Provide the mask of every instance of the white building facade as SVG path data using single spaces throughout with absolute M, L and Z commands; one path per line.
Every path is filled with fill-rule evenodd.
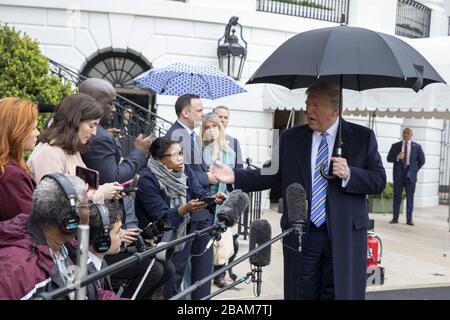
M 158 0 L 135 0 L 131 2 L 115 0 L 106 1 L 94 0 L 63 1 L 55 0 L 0 0 L 0 22 L 6 22 L 39 41 L 44 54 L 55 61 L 95 77 L 100 68 L 115 69 L 107 64 L 122 61 L 122 69 L 127 69 L 122 58 L 128 56 L 133 58 L 130 63 L 136 63 L 133 71 L 139 73 L 148 68 L 164 67 L 175 62 L 184 62 L 199 65 L 218 65 L 217 52 L 218 39 L 223 36 L 226 24 L 231 16 L 238 16 L 243 29 L 243 36 L 248 43 L 248 52 L 241 81 L 242 85 L 269 55 L 280 45 L 295 34 L 312 29 L 339 25 L 333 22 L 255 10 L 260 1 L 254 0 L 192 0 L 180 1 Z M 424 207 L 437 205 L 439 201 L 438 192 L 442 135 L 444 120 L 426 120 L 394 118 L 383 118 L 376 121 L 373 127 L 378 137 L 379 147 L 388 175 L 388 180 L 392 182 L 392 165 L 387 163 L 386 158 L 391 144 L 399 140 L 402 128 L 408 126 L 414 130 L 414 139 L 422 145 L 427 158 L 426 166 L 420 171 L 415 206 Z M 229 133 L 241 141 L 244 157 L 250 157 L 258 166 L 271 157 L 272 132 L 276 125 L 276 110 L 265 105 L 261 85 L 247 86 L 248 93 L 215 100 L 203 100 L 207 111 L 218 105 L 227 105 L 231 111 Z M 348 0 L 348 24 L 395 35 L 398 0 Z M 450 1 L 438 0 L 418 1 L 432 10 L 429 32 L 430 37 L 448 37 L 448 13 L 450 9 Z M 176 97 L 156 96 L 156 113 L 170 121 L 175 121 L 174 104 Z M 365 125 L 369 124 L 368 118 L 348 116 L 348 120 Z M 128 88 L 121 88 L 124 93 L 132 93 L 134 86 L 128 82 Z M 267 192 L 264 197 L 263 206 L 268 207 Z M 130 74 L 127 81 L 134 76 L 129 69 Z M 450 52 L 441 53 L 448 56 Z

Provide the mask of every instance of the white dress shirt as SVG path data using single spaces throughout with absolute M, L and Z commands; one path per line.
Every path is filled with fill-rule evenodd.
M 403 153 L 405 149 L 405 143 L 407 143 L 407 166 L 411 165 L 410 164 L 411 150 L 411 145 L 412 141 L 411 140 L 407 141 L 403 140 L 402 145 L 401 153 L 402 151 Z M 401 159 L 400 161 L 402 161 Z
M 88 259 L 87 263 L 93 262 L 94 265 L 97 271 L 101 270 L 102 266 L 102 259 L 101 259 L 95 255 L 95 254 L 90 251 L 88 251 Z
M 190 136 L 192 135 L 192 132 L 194 132 L 196 138 L 194 139 L 195 147 L 198 149 L 196 150 L 201 150 L 203 149 L 199 147 L 198 142 L 199 142 L 198 140 L 199 136 L 197 132 L 196 131 L 191 129 L 181 122 L 182 121 L 176 120 L 181 126 L 183 126 Z
M 312 138 L 311 161 L 311 181 L 314 181 L 314 176 L 316 164 L 316 159 L 319 146 L 322 138 L 321 136 L 322 132 L 318 131 L 314 131 Z M 335 123 L 326 131 L 327 135 L 326 137 L 328 145 L 328 167 L 330 167 L 330 163 L 337 134 L 338 130 L 339 120 L 338 118 Z M 347 179 L 342 181 L 342 187 L 346 187 L 350 179 L 350 174 Z

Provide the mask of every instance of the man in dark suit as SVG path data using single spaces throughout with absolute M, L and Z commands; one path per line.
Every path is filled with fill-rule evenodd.
M 236 153 L 235 168 L 243 168 L 243 162 L 241 149 L 240 144 L 238 139 L 226 134 L 225 136 L 228 146 Z M 219 118 L 225 130 L 227 128 L 229 120 L 229 111 L 228 107 L 224 106 L 217 106 L 217 107 L 213 109 L 213 111 Z
M 81 156 L 87 167 L 96 170 L 100 172 L 100 184 L 114 182 L 122 183 L 132 179 L 137 172 L 145 166 L 146 162 L 146 155 L 152 142 L 151 137 L 143 138 L 141 135 L 137 137 L 134 143 L 134 148 L 125 159 L 122 159 L 121 147 L 114 137 L 111 131 L 107 128 L 111 121 L 113 112 L 115 112 L 114 102 L 116 98 L 116 94 L 113 86 L 107 81 L 102 79 L 90 78 L 80 84 L 79 91 L 89 95 L 104 105 L 104 114 L 97 129 L 96 135 L 89 143 L 89 151 Z
M 272 160 L 272 168 L 279 163 L 279 167 L 276 173 L 269 173 L 245 170 L 233 170 L 222 165 L 216 165 L 212 170 L 222 182 L 235 183 L 235 187 L 248 191 L 264 190 L 281 181 L 282 195 L 291 183 L 299 183 L 304 186 L 309 203 L 305 234 L 302 243 L 302 252 L 298 252 L 298 236 L 292 233 L 283 240 L 284 268 L 284 291 L 285 299 L 365 299 L 368 214 L 366 194 L 380 194 L 385 187 L 386 179 L 374 132 L 367 128 L 342 120 L 342 157 L 332 157 L 337 146 L 337 133 L 339 118 L 339 86 L 326 82 L 319 82 L 310 86 L 307 91 L 306 110 L 308 125 L 298 126 L 284 131 L 280 137 L 278 158 Z M 284 210 L 280 223 L 283 230 L 291 227 L 288 217 L 286 198 L 283 196 Z M 319 169 L 322 164 L 339 179 L 327 180 L 320 175 Z
M 403 140 L 392 145 L 386 161 L 394 163 L 393 168 L 394 195 L 393 212 L 393 219 L 389 222 L 393 224 L 398 223 L 399 213 L 403 188 L 406 190 L 407 204 L 407 225 L 415 226 L 412 217 L 414 197 L 415 188 L 417 179 L 417 172 L 425 164 L 425 156 L 421 146 L 417 143 L 411 140 L 413 133 L 410 128 L 405 128 L 403 131 Z
M 206 192 L 210 193 L 210 185 L 218 182 L 217 178 L 208 171 L 208 167 L 203 160 L 202 151 L 202 142 L 193 129 L 201 125 L 203 115 L 203 105 L 198 95 L 186 94 L 178 98 L 175 104 L 175 111 L 178 119 L 168 131 L 166 136 L 172 140 L 181 141 L 184 152 L 184 162 L 186 167 L 193 172 L 200 184 Z M 210 238 L 209 236 L 203 236 L 186 244 L 183 250 L 174 255 L 173 261 L 176 269 L 177 277 L 183 277 L 184 269 L 177 261 L 183 261 L 186 255 L 191 257 L 191 284 L 211 274 L 213 266 L 212 263 L 212 247 L 205 252 L 204 251 Z M 192 215 L 190 225 L 188 229 L 190 233 L 203 229 L 212 225 L 214 218 L 214 214 L 207 209 L 203 210 Z M 193 300 L 198 300 L 210 294 L 211 284 L 209 283 L 194 291 L 191 296 Z

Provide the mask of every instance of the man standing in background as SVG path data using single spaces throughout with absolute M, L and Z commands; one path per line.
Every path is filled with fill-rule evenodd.
M 417 178 L 417 172 L 425 164 L 425 158 L 424 153 L 420 145 L 412 141 L 413 131 L 409 128 L 405 128 L 403 131 L 403 140 L 392 145 L 386 161 L 394 163 L 393 170 L 394 197 L 393 212 L 393 219 L 389 222 L 392 224 L 398 223 L 399 212 L 401 201 L 401 195 L 404 187 L 406 191 L 407 205 L 407 225 L 414 226 L 412 215 L 414 199 L 414 195 Z

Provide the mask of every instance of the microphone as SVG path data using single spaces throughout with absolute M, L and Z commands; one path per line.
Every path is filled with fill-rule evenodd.
M 219 209 L 218 208 L 217 215 L 218 221 L 223 222 L 226 227 L 231 227 L 239 221 L 240 217 L 247 208 L 249 204 L 249 198 L 247 194 L 238 189 L 232 191 Z
M 238 189 L 231 192 L 218 210 L 217 213 L 217 217 L 218 221 L 223 223 L 227 227 L 231 227 L 235 225 L 239 220 L 244 211 L 246 210 L 249 204 L 249 198 L 247 194 Z M 207 244 L 205 251 L 209 249 L 212 245 L 215 240 L 220 240 L 220 233 L 224 232 L 227 228 L 221 228 L 220 231 L 215 233 L 211 238 Z
M 271 226 L 267 220 L 255 220 L 251 225 L 250 230 L 249 251 L 250 251 L 267 242 L 271 240 Z M 256 280 L 255 280 L 257 287 L 256 294 L 259 298 L 261 292 L 262 274 L 262 267 L 270 264 L 271 258 L 271 246 L 267 246 L 267 247 L 249 257 L 250 263 L 256 267 Z
M 293 224 L 293 227 L 298 236 L 299 246 L 299 252 L 303 251 L 302 250 L 302 237 L 304 233 L 303 229 L 304 229 L 308 208 L 307 210 L 308 204 L 306 198 L 306 194 L 304 188 L 301 184 L 297 183 L 292 183 L 287 187 L 285 192 L 287 208 L 289 222 Z

